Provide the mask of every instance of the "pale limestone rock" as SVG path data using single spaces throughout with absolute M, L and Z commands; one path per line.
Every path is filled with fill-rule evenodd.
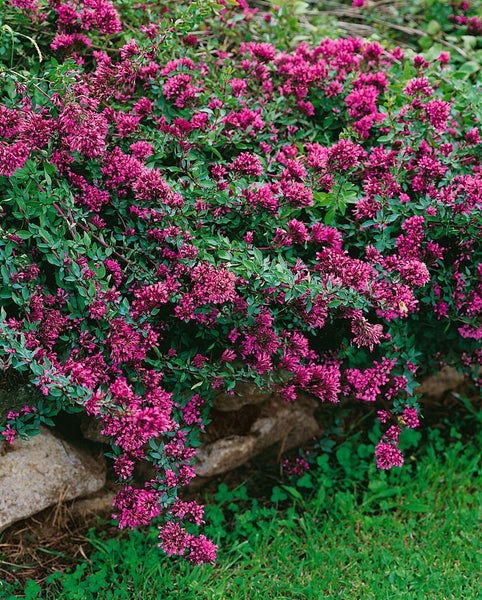
M 419 387 L 415 388 L 416 393 L 438 399 L 442 398 L 447 391 L 455 391 L 463 385 L 465 381 L 464 375 L 452 367 L 444 367 L 441 371 L 424 379 Z
M 98 443 L 107 444 L 109 443 L 109 439 L 110 438 L 100 433 L 105 428 L 105 423 L 98 419 L 97 418 L 85 415 L 80 416 L 80 427 L 83 437 L 88 440 Z
M 89 454 L 56 437 L 47 428 L 42 428 L 41 433 L 27 440 L 17 439 L 12 446 L 5 444 L 0 455 L 0 530 L 17 521 L 32 515 L 62 500 L 69 500 L 91 494 L 100 490 L 105 485 L 106 468 L 104 459 L 95 459 Z
M 213 405 L 218 411 L 228 412 L 240 410 L 243 406 L 250 405 L 258 405 L 263 403 L 273 396 L 273 392 L 263 392 L 253 383 L 242 382 L 237 384 L 233 394 L 220 393 L 213 398 Z
M 301 444 L 314 436 L 320 435 L 320 428 L 313 415 L 315 409 L 318 404 L 315 400 L 306 397 L 300 398 L 292 404 L 288 404 L 279 398 L 271 397 L 269 401 L 263 406 L 262 413 L 252 426 L 246 435 L 232 435 L 218 440 L 212 443 L 202 445 L 197 451 L 195 469 L 198 477 L 210 477 L 236 468 L 275 443 L 280 443 L 283 451 Z
M 107 490 L 101 490 L 100 492 L 89 498 L 75 500 L 70 508 L 70 513 L 76 516 L 85 517 L 92 514 L 110 514 L 113 510 L 113 503 L 115 496 L 114 492 Z

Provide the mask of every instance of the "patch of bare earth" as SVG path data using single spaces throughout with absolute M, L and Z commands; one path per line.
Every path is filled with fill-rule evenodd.
M 42 585 L 48 575 L 54 572 L 63 572 L 76 566 L 80 562 L 88 560 L 93 548 L 89 541 L 88 532 L 93 527 L 106 538 L 123 535 L 110 519 L 112 499 L 116 486 L 111 477 L 106 492 L 95 500 L 84 504 L 80 500 L 65 502 L 61 497 L 55 507 L 49 508 L 34 516 L 13 525 L 0 534 L 0 580 L 23 585 L 31 578 Z M 244 483 L 259 496 L 269 498 L 272 487 L 280 482 L 282 477 L 280 463 L 283 449 L 277 445 L 246 464 L 228 473 L 197 482 L 182 495 L 203 502 L 212 498 L 220 482 L 225 482 L 231 487 Z M 476 419 L 471 419 L 468 404 L 461 399 L 467 397 L 473 410 L 480 410 L 482 402 L 479 394 L 463 386 L 455 392 L 448 390 L 438 397 L 434 397 L 428 389 L 420 402 L 424 416 L 422 430 L 437 428 L 448 439 L 453 415 L 458 415 L 458 422 L 463 425 L 462 437 L 467 440 L 475 431 L 477 426 Z M 345 407 L 327 405 L 321 406 L 317 416 L 323 423 L 327 436 L 337 442 L 364 427 L 370 428 L 375 416 L 367 417 L 367 407 L 356 402 L 347 402 Z M 218 436 L 221 423 L 213 423 L 214 430 L 209 435 L 214 438 Z

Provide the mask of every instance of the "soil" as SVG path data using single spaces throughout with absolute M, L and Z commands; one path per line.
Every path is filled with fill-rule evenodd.
M 93 549 L 87 535 L 92 527 L 107 537 L 122 535 L 110 519 L 110 507 L 107 505 L 96 513 L 81 513 L 75 509 L 75 502 L 59 502 L 56 506 L 45 510 L 28 519 L 18 522 L 0 534 L 0 580 L 23 584 L 31 578 L 41 584 L 49 574 L 74 568 L 81 561 L 88 560 Z M 272 487 L 282 482 L 281 458 L 286 458 L 286 453 L 281 457 L 279 445 L 271 448 L 241 467 L 223 475 L 204 480 L 198 478 L 193 486 L 184 491 L 184 497 L 206 503 L 213 496 L 221 482 L 225 482 L 231 488 L 243 483 L 262 501 L 269 500 Z M 465 403 L 450 391 L 441 398 L 424 397 L 421 402 L 424 419 L 422 430 L 437 428 L 448 438 L 451 424 L 446 416 L 457 415 L 457 422 L 461 424 L 463 437 L 468 437 L 475 433 L 475 419 L 470 419 L 470 413 Z M 318 416 L 322 421 L 328 437 L 337 443 L 352 432 L 369 429 L 375 418 L 374 411 L 369 416 L 366 405 L 350 403 L 345 407 L 326 405 L 321 407 Z M 223 426 L 229 430 L 232 425 L 226 415 L 221 413 L 207 435 L 215 439 Z M 471 394 L 472 406 L 482 408 L 480 398 Z M 115 491 L 114 477 L 111 472 L 108 484 L 111 491 Z M 249 423 L 253 416 L 248 408 L 249 414 L 245 415 L 245 423 Z M 292 456 L 298 456 L 297 451 L 292 451 Z M 305 448 L 310 450 L 310 443 Z

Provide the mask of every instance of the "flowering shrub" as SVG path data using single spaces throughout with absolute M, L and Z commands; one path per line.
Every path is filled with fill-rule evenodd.
M 262 40 L 221 45 L 222 35 L 255 19 L 255 11 L 240 1 L 215 10 L 201 41 L 191 32 L 215 5 L 205 1 L 182 8 L 164 4 L 156 21 L 147 5 L 130 16 L 136 25 L 136 37 L 121 25 L 122 7 L 105 0 L 66 3 L 8 0 L 7 13 L 11 23 L 2 40 L 2 94 L 0 100 L 1 278 L 0 346 L 4 369 L 24 372 L 42 394 L 36 405 L 8 413 L 2 435 L 12 443 L 17 433 L 30 434 L 61 411 L 82 411 L 100 420 L 103 432 L 112 442 L 113 468 L 123 486 L 114 503 L 119 527 L 136 527 L 163 515 L 159 542 L 168 554 L 185 554 L 193 564 L 215 560 L 215 545 L 190 527 L 202 524 L 202 507 L 179 500 L 176 489 L 192 480 L 194 449 L 209 417 L 210 399 L 219 391 L 234 393 L 237 382 L 250 380 L 293 403 L 301 389 L 322 401 L 336 403 L 350 397 L 377 405 L 384 432 L 376 451 L 377 465 L 384 470 L 404 463 L 397 445 L 400 430 L 419 426 L 416 379 L 441 364 L 454 364 L 480 385 L 482 289 L 480 123 L 482 108 L 479 89 L 451 67 L 446 54 L 433 61 L 359 39 L 326 39 L 314 47 L 304 42 L 289 52 Z M 157 474 L 141 488 L 131 485 L 135 464 L 146 458 Z M 41 63 L 21 56 L 28 44 L 56 56 Z M 37 40 L 15 34 L 15 22 L 39 28 Z

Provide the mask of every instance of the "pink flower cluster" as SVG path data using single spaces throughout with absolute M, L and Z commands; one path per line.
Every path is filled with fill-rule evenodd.
M 352 391 L 357 399 L 368 402 L 375 402 L 378 398 L 382 397 L 383 392 L 387 393 L 386 385 L 390 383 L 390 376 L 396 361 L 383 358 L 381 362 L 374 361 L 373 366 L 365 370 L 355 369 L 346 369 L 345 375 L 349 385 L 349 390 Z
M 138 489 L 128 486 L 121 490 L 117 495 L 114 502 L 114 507 L 118 512 L 112 516 L 119 521 L 119 528 L 135 528 L 141 525 L 147 525 L 156 517 L 160 515 L 160 508 L 158 502 L 158 497 L 156 491 L 147 487 L 142 489 Z
M 402 430 L 401 425 L 407 428 L 416 428 L 420 425 L 417 408 L 406 406 L 403 411 L 396 421 L 396 424 L 389 426 L 376 448 L 375 452 L 377 467 L 384 470 L 390 469 L 394 466 L 402 466 L 404 462 L 403 455 L 398 447 L 399 439 Z M 378 417 L 381 423 L 385 424 L 396 419 L 387 410 L 378 411 Z
M 305 472 L 309 470 L 310 466 L 308 462 L 304 459 L 300 458 L 296 458 L 292 461 L 288 460 L 283 461 L 282 466 L 284 471 L 288 476 L 292 476 L 301 477 Z
M 159 535 L 160 542 L 158 546 L 161 546 L 168 556 L 186 554 L 187 559 L 192 563 L 196 565 L 215 562 L 217 546 L 203 535 L 197 537 L 190 533 L 177 522 L 171 522 L 161 527 Z
M 119 16 L 109 0 L 48 1 L 48 20 L 58 27 L 51 48 L 65 72 L 65 84 L 45 78 L 33 94 L 17 82 L 14 97 L 0 104 L 0 190 L 10 200 L 2 207 L 2 271 L 9 317 L 0 322 L 5 360 L 36 368 L 34 382 L 45 396 L 71 398 L 102 423 L 103 433 L 114 442 L 113 469 L 124 486 L 114 504 L 120 527 L 133 527 L 163 515 L 159 538 L 166 553 L 184 555 L 195 564 L 214 561 L 216 546 L 203 536 L 194 536 L 180 521 L 202 524 L 202 508 L 176 499 L 176 489 L 194 477 L 194 431 L 203 429 L 213 390 L 231 391 L 237 380 L 271 381 L 284 400 L 293 402 L 300 390 L 330 404 L 349 397 L 390 407 L 378 414 L 387 429 L 376 449 L 377 464 L 382 470 L 404 463 L 397 443 L 403 427 L 417 427 L 420 419 L 411 399 L 416 369 L 407 357 L 414 338 L 419 344 L 425 321 L 439 326 L 440 343 L 459 355 L 467 371 L 481 364 L 482 273 L 479 244 L 482 179 L 477 153 L 480 136 L 477 120 L 460 109 L 456 89 L 445 91 L 448 56 L 442 53 L 434 64 L 417 55 L 409 66 L 415 75 L 405 82 L 403 52 L 356 38 L 328 39 L 313 47 L 302 41 L 293 51 L 280 51 L 269 43 L 253 41 L 212 51 L 209 28 L 198 38 L 183 35 L 181 57 L 169 54 L 172 30 L 158 37 L 165 21 L 144 24 L 134 39 L 117 48 L 114 35 L 103 52 L 95 49 L 94 36 L 119 33 Z M 135 465 L 145 458 L 152 463 L 156 476 L 142 487 L 133 481 Z M 35 0 L 10 0 L 8 10 L 30 10 L 41 20 Z M 15 438 L 14 421 L 33 417 L 27 412 L 11 416 L 1 435 L 10 442 Z M 232 7 L 223 1 L 218 26 L 230 31 Z M 33 180 L 27 205 L 20 191 L 22 177 Z M 243 19 L 252 19 L 257 12 L 238 0 Z M 300 472 L 306 465 L 301 461 L 292 468 Z M 467 28 L 477 23 L 458 19 Z
M 48 0 L 49 7 L 57 15 L 57 31 L 54 39 L 51 44 L 52 50 L 64 49 L 73 50 L 78 43 L 88 46 L 92 43 L 90 38 L 80 32 L 86 32 L 97 31 L 101 34 L 111 34 L 118 33 L 122 28 L 118 13 L 113 4 L 108 0 L 71 0 L 65 4 L 56 0 Z
M 202 263 L 195 266 L 190 273 L 191 286 L 191 290 L 183 294 L 181 299 L 175 309 L 175 314 L 179 318 L 187 321 L 193 319 L 204 323 L 207 317 L 204 313 L 198 311 L 199 308 L 211 305 L 222 305 L 236 300 L 235 279 L 235 274 L 224 268 L 218 269 L 207 263 Z M 215 311 L 212 314 L 214 318 L 218 313 Z

